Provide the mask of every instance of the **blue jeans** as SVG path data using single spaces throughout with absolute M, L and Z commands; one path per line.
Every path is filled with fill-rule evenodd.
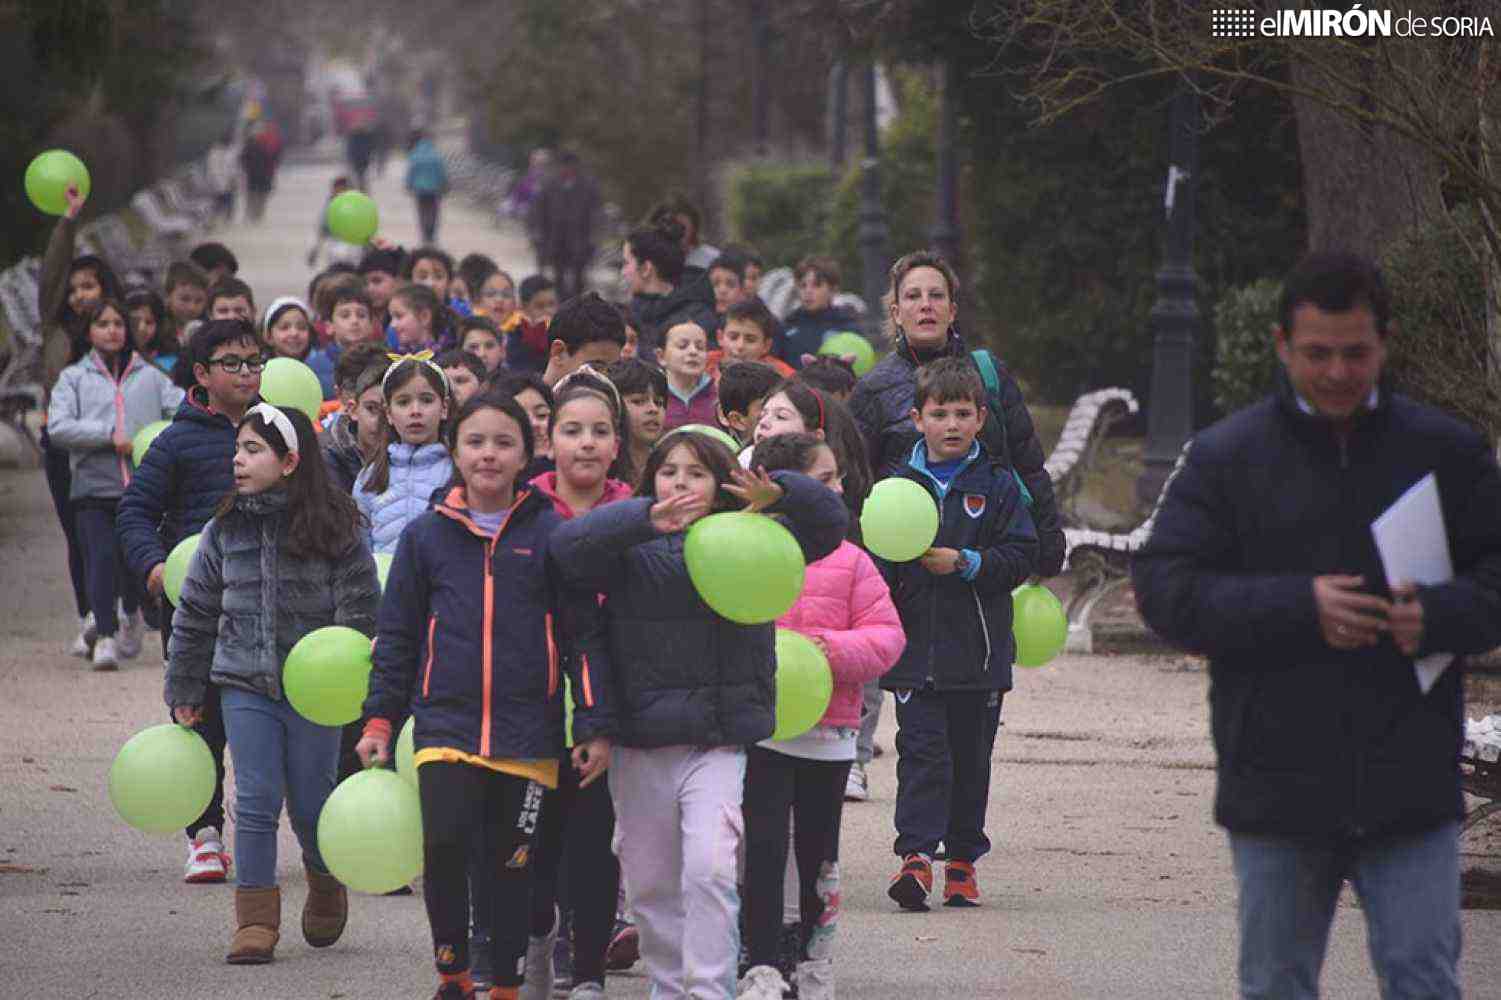
M 1239 975 L 1243 999 L 1317 1000 L 1319 975 L 1342 882 L 1348 877 L 1358 893 L 1368 925 L 1368 946 L 1384 1000 L 1460 998 L 1458 967 L 1461 946 L 1458 823 L 1450 823 L 1430 832 L 1329 845 L 1312 845 L 1282 838 L 1231 833 L 1230 841 L 1239 892 L 1240 952 Z
M 221 688 L 221 711 L 234 766 L 237 793 L 235 851 L 238 888 L 263 888 L 276 886 L 277 830 L 284 801 L 294 831 L 302 847 L 304 864 L 319 872 L 327 871 L 317 847 L 317 822 L 324 804 L 335 786 L 341 729 L 314 724 L 298 714 L 287 701 L 276 701 L 239 688 L 225 687 Z

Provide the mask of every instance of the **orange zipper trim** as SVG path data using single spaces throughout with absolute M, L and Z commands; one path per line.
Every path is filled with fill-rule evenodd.
M 592 682 L 587 654 L 581 655 L 581 676 L 583 683 L 583 688 L 584 704 L 589 707 L 594 707 L 594 699 L 592 693 Z
M 423 697 L 427 698 L 429 694 L 430 681 L 434 658 L 435 631 L 437 622 L 437 615 L 430 615 L 428 631 L 428 653 L 424 671 L 423 690 Z
M 552 614 L 549 612 L 545 614 L 544 623 L 548 660 L 548 683 L 547 692 L 549 699 L 556 693 L 559 681 L 558 654 L 554 636 Z

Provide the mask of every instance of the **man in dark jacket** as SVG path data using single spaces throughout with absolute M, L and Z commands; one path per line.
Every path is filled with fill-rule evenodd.
M 224 496 L 234 490 L 233 467 L 237 423 L 258 397 L 263 356 L 252 326 L 243 320 L 210 320 L 194 334 L 179 364 L 191 364 L 197 382 L 171 422 L 154 440 L 121 497 L 116 518 L 116 531 L 130 572 L 144 578 L 148 590 L 163 602 L 161 622 L 164 656 L 171 631 L 172 608 L 162 591 L 166 556 L 179 541 L 201 531 Z M 191 845 L 185 880 L 192 882 L 223 882 L 227 875 L 220 835 L 223 829 L 223 753 L 226 740 L 216 687 L 210 684 L 203 705 L 203 719 L 194 727 L 213 751 L 218 773 L 214 795 L 205 813 L 186 828 Z
M 1212 727 L 1218 760 L 1215 819 L 1228 830 L 1240 896 L 1242 996 L 1314 998 L 1329 927 L 1344 879 L 1354 882 L 1370 925 L 1370 947 L 1385 997 L 1458 997 L 1459 919 L 1458 824 L 1463 808 L 1457 765 L 1462 729 L 1462 670 L 1452 665 L 1426 693 L 1415 678 L 1414 659 L 1436 653 L 1474 654 L 1501 644 L 1501 473 L 1481 436 L 1448 416 L 1392 393 L 1380 382 L 1391 304 L 1381 276 L 1370 262 L 1342 254 L 1313 254 L 1285 280 L 1275 340 L 1284 373 L 1277 394 L 1204 430 L 1185 448 L 1133 573 L 1139 607 L 1154 630 L 1210 657 Z M 1369 525 L 1407 490 L 1430 473 L 1436 477 L 1456 578 L 1423 586 L 1387 579 Z

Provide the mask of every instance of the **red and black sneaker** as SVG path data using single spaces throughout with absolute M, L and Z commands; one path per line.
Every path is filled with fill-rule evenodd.
M 904 911 L 928 911 L 928 900 L 931 893 L 933 878 L 931 859 L 925 854 L 913 853 L 904 857 L 902 867 L 888 888 L 888 894 Z
M 945 864 L 944 905 L 950 907 L 975 907 L 980 905 L 977 880 L 973 863 L 951 860 Z

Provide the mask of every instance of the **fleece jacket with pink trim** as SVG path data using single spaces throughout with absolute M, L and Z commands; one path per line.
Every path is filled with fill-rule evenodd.
M 869 555 L 846 539 L 833 553 L 807 566 L 804 587 L 797 601 L 776 623 L 778 627 L 790 629 L 820 641 L 827 652 L 834 683 L 830 705 L 819 725 L 849 727 L 860 724 L 862 685 L 885 674 L 900 658 L 907 640 L 887 586 Z

